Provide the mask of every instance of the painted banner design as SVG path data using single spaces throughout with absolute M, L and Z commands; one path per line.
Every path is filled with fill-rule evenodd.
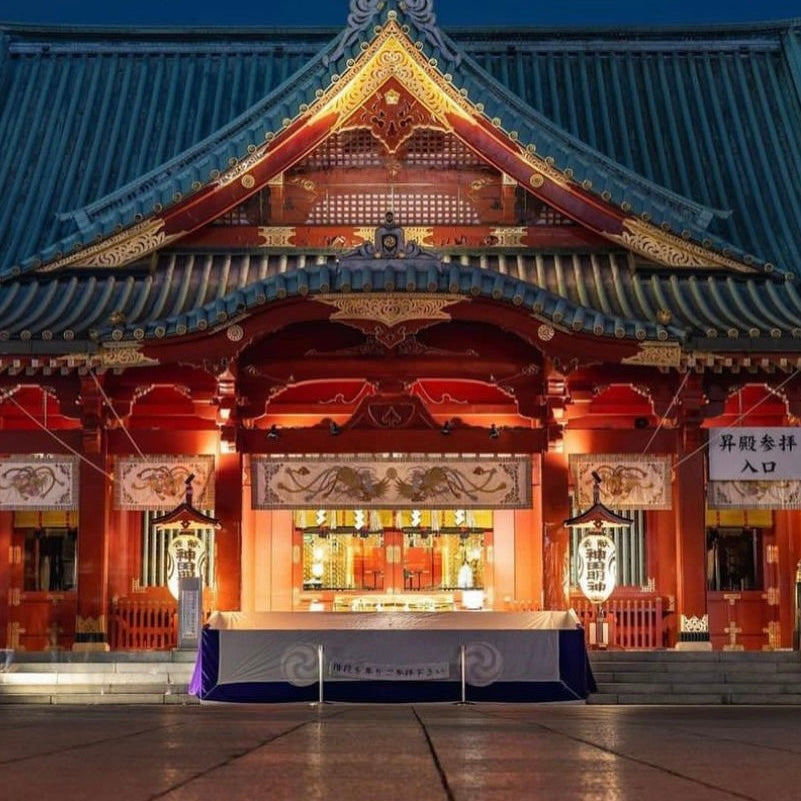
M 115 508 L 127 510 L 172 510 L 186 499 L 186 479 L 193 473 L 193 505 L 199 509 L 214 509 L 214 458 L 209 455 L 194 456 L 169 456 L 119 457 L 115 459 Z
M 772 481 L 749 481 L 709 481 L 707 492 L 707 504 L 710 509 L 801 509 L 801 481 L 794 480 Z
M 21 509 L 45 511 L 46 510 L 70 510 L 78 508 L 78 460 L 74 457 L 50 456 L 37 459 L 14 457 L 0 457 L 0 509 L 12 510 Z
M 252 460 L 253 480 L 253 507 L 258 509 L 311 507 L 370 508 L 528 508 L 531 503 L 531 461 L 527 458 L 507 457 L 465 458 L 437 455 L 396 458 L 337 455 L 333 456 L 280 457 L 254 456 Z
M 600 501 L 613 509 L 670 509 L 672 505 L 671 484 L 671 457 L 666 455 L 596 454 L 576 454 L 569 457 L 576 497 L 576 504 L 579 509 L 586 509 L 593 505 L 593 471 L 600 476 Z

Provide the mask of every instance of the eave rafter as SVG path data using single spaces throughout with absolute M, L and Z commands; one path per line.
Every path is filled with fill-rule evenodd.
M 166 210 L 157 202 L 154 215 L 68 256 L 61 256 L 40 267 L 45 272 L 68 266 L 117 267 L 132 263 L 200 228 L 230 210 L 302 158 L 333 133 L 353 123 L 353 115 L 389 81 L 400 85 L 427 111 L 433 123 L 457 136 L 469 147 L 544 202 L 591 231 L 646 258 L 650 262 L 677 268 L 723 268 L 743 272 L 756 272 L 756 266 L 706 246 L 687 231 L 676 234 L 631 213 L 624 203 L 618 208 L 586 181 L 576 182 L 570 169 L 558 170 L 550 157 L 538 154 L 536 143 L 519 141 L 519 133 L 503 129 L 500 118 L 487 118 L 482 103 L 469 98 L 467 89 L 455 87 L 452 74 L 442 73 L 436 58 L 424 56 L 424 43 L 411 41 L 408 25 L 400 25 L 397 11 L 388 10 L 385 25 L 376 25 L 371 39 L 361 41 L 361 52 L 347 60 L 343 74 L 330 73 L 328 85 L 317 89 L 314 102 L 300 105 L 293 119 L 285 118 L 279 131 L 267 133 L 262 143 L 249 145 L 245 157 L 229 159 L 230 169 L 213 173 L 209 182 L 194 181 L 189 198 L 176 193 Z

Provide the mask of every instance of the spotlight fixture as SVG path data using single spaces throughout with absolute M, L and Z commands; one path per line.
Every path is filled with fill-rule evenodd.
M 278 428 L 276 424 L 272 424 L 267 434 L 267 439 L 277 440 L 280 438 L 280 434 Z
M 336 436 L 341 433 L 341 429 L 335 421 L 331 421 L 329 425 L 329 431 L 331 436 Z
M 445 421 L 440 430 L 442 435 L 446 435 L 446 436 L 450 434 L 452 430 L 452 425 L 450 420 Z
M 500 431 L 493 422 L 489 430 L 489 439 L 498 439 L 500 436 Z

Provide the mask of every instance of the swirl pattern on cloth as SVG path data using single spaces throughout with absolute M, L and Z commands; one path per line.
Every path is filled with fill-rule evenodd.
M 493 644 L 483 641 L 468 644 L 465 651 L 466 667 L 466 679 L 468 684 L 479 687 L 487 686 L 498 680 L 503 669 L 503 658 L 501 653 Z
M 318 655 L 316 646 L 308 643 L 302 643 L 292 646 L 284 652 L 281 663 L 282 671 L 288 682 L 295 686 L 303 687 L 311 685 L 318 681 Z

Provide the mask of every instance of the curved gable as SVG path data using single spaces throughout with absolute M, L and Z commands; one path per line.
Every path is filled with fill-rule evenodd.
M 135 261 L 203 226 L 248 197 L 344 125 L 391 77 L 403 84 L 440 124 L 548 205 L 596 233 L 653 261 L 673 267 L 717 267 L 752 272 L 761 261 L 709 235 L 705 228 L 715 212 L 644 179 L 592 149 L 527 106 L 487 74 L 436 27 L 429 1 L 417 4 L 354 2 L 348 28 L 287 82 L 228 125 L 140 179 L 72 213 L 78 230 L 6 271 L 11 276 L 33 270 L 56 270 L 68 266 L 119 266 Z M 505 124 L 501 113 L 514 122 Z

